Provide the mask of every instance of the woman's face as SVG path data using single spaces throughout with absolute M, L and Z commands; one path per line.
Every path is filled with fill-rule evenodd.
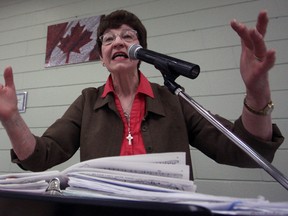
M 101 59 L 107 69 L 112 73 L 120 73 L 124 71 L 137 71 L 137 65 L 139 60 L 130 60 L 128 56 L 128 48 L 133 44 L 139 44 L 139 41 L 137 37 L 137 32 L 127 25 L 123 24 L 120 28 L 116 29 L 107 29 L 102 36 L 101 41 L 102 39 L 102 45 L 101 49 L 102 51 L 102 55 Z

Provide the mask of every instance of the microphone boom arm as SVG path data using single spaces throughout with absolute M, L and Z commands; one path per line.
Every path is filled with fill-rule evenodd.
M 248 145 L 241 140 L 234 134 L 224 126 L 197 102 L 184 92 L 184 89 L 180 85 L 175 82 L 175 78 L 173 74 L 167 75 L 167 71 L 163 72 L 160 70 L 163 76 L 164 80 L 164 84 L 172 93 L 181 97 L 187 102 L 200 114 L 214 126 L 219 130 L 228 138 L 235 144 L 243 150 L 249 156 L 261 167 L 269 174 L 288 191 L 288 178 L 284 175 L 270 163 L 253 149 Z

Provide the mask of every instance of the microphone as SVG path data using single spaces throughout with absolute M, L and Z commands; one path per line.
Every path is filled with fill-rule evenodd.
M 199 65 L 188 62 L 175 58 L 143 48 L 143 47 L 137 44 L 134 44 L 130 46 L 128 50 L 128 54 L 129 58 L 133 60 L 137 59 L 149 63 L 153 65 L 163 73 L 163 69 L 166 72 L 171 72 L 174 76 L 179 77 L 177 76 L 182 75 L 188 78 L 194 79 L 198 76 L 200 72 L 200 68 Z

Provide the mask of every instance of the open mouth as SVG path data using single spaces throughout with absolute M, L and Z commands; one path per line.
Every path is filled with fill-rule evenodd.
M 126 53 L 122 52 L 118 52 L 116 53 L 112 56 L 112 58 L 113 60 L 117 58 L 128 58 L 128 55 Z

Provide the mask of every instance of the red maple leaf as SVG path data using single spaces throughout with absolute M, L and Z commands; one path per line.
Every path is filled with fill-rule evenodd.
M 71 33 L 72 34 L 65 37 L 66 38 L 61 38 L 60 41 L 60 45 L 57 46 L 63 51 L 63 52 L 67 54 L 66 61 L 67 64 L 69 61 L 69 57 L 71 52 L 75 52 L 80 53 L 80 48 L 91 41 L 93 40 L 90 38 L 92 34 L 92 32 L 85 30 L 84 32 L 83 30 L 85 26 L 80 26 L 80 25 L 79 21 L 76 26 L 72 28 Z
M 65 30 L 68 24 L 68 22 L 64 23 L 58 24 L 51 26 L 48 27 L 47 37 L 46 52 L 45 63 L 47 64 L 49 61 L 51 57 L 53 49 L 56 47 L 60 40 L 63 36 L 65 34 Z

